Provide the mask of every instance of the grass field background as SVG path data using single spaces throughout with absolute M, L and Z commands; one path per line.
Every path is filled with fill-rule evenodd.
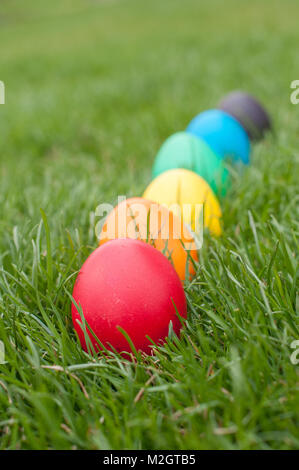
M 299 150 L 299 107 L 290 103 L 290 82 L 298 78 L 299 5 L 296 0 L 268 1 L 123 0 L 53 0 L 49 2 L 2 0 L 0 8 L 0 78 L 6 85 L 6 104 L 0 107 L 0 338 L 6 346 L 6 363 L 0 366 L 0 449 L 229 449 L 299 448 L 299 386 L 298 367 L 290 362 L 292 340 L 299 340 L 298 318 Z M 232 188 L 222 202 L 224 234 L 218 241 L 206 235 L 196 278 L 187 288 L 189 319 L 180 341 L 175 340 L 158 349 L 155 356 L 132 364 L 116 358 L 99 360 L 83 353 L 72 330 L 69 295 L 81 264 L 96 246 L 94 209 L 102 202 L 116 203 L 118 195 L 140 196 L 151 179 L 151 164 L 160 145 L 170 134 L 183 129 L 195 114 L 216 104 L 223 94 L 235 88 L 246 89 L 263 100 L 273 118 L 275 133 L 253 147 L 251 164 L 242 175 L 234 172 Z

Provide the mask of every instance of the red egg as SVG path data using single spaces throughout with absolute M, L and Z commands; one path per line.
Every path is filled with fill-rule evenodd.
M 84 263 L 80 271 L 74 287 L 73 297 L 77 305 L 81 307 L 84 318 L 89 326 L 100 341 L 107 349 L 112 350 L 111 346 L 119 352 L 131 352 L 131 347 L 119 327 L 128 334 L 136 349 L 149 354 L 151 350 L 149 337 L 157 344 L 161 344 L 168 335 L 170 322 L 172 322 L 173 331 L 179 336 L 182 325 L 177 313 L 183 318 L 187 317 L 186 299 L 182 284 L 176 272 L 167 258 L 156 249 L 150 245 L 138 240 L 127 239 L 112 240 L 95 250 Z M 72 309 L 73 324 L 84 350 L 87 350 L 84 333 L 81 326 L 82 319 L 74 303 Z M 96 351 L 100 348 L 99 344 L 89 331 L 88 334 Z

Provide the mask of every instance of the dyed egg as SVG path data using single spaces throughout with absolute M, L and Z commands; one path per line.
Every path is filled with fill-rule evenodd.
M 160 149 L 156 157 L 153 168 L 153 178 L 167 170 L 177 168 L 183 168 L 193 171 L 206 180 L 216 194 L 225 195 L 229 184 L 229 178 L 228 171 L 221 160 L 202 139 L 198 138 L 191 134 L 186 132 L 178 132 L 167 139 Z
M 175 334 L 180 335 L 181 323 L 178 314 L 183 318 L 187 318 L 186 299 L 182 284 L 176 272 L 169 261 L 160 252 L 150 245 L 138 240 L 126 239 L 122 240 L 113 240 L 98 248 L 90 255 L 81 268 L 74 287 L 73 293 L 72 316 L 74 327 L 84 350 L 87 351 L 88 338 L 96 351 L 102 348 L 87 327 L 85 333 L 82 324 L 81 311 L 85 321 L 104 347 L 110 350 L 114 348 L 117 352 L 131 352 L 131 347 L 121 329 L 125 331 L 131 340 L 135 348 L 148 354 L 151 352 L 151 342 L 148 337 L 157 344 L 162 343 L 168 335 L 170 323 Z
M 203 226 L 209 229 L 211 233 L 217 236 L 221 234 L 221 224 L 220 226 L 221 210 L 217 198 L 205 180 L 195 173 L 191 171 L 183 169 L 173 169 L 162 173 L 151 182 L 143 194 L 144 198 L 157 202 L 166 206 L 177 215 L 182 217 L 183 221 L 190 226 L 193 232 L 200 235 Z M 203 223 L 200 222 L 203 218 Z
M 198 261 L 197 248 L 194 238 L 182 220 L 164 206 L 152 201 L 141 198 L 132 198 L 123 201 L 117 206 L 113 210 L 108 216 L 103 226 L 100 236 L 100 245 L 102 245 L 110 240 L 118 238 L 126 238 L 137 239 L 150 244 L 160 251 L 170 260 L 181 280 L 189 279 L 195 274 L 194 261 Z
M 259 101 L 249 94 L 241 91 L 233 91 L 224 97 L 219 103 L 218 108 L 233 116 L 245 129 L 251 139 L 258 140 L 262 138 L 265 132 L 271 128 L 271 120 L 266 110 Z
M 241 161 L 246 164 L 249 164 L 250 148 L 250 142 L 247 133 L 237 120 L 222 110 L 212 109 L 203 112 L 196 116 L 190 123 L 187 128 L 187 132 L 203 139 L 211 148 L 216 154 L 222 158 L 230 158 L 235 161 Z

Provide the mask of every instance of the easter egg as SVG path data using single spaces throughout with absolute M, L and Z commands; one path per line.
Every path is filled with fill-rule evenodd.
M 212 234 L 217 236 L 221 234 L 221 228 L 220 219 L 222 214 L 219 203 L 212 190 L 205 180 L 195 173 L 189 170 L 183 169 L 173 169 L 162 173 L 151 182 L 143 194 L 144 198 L 163 204 L 183 219 L 197 235 L 201 233 L 203 226 L 209 229 Z M 202 217 L 203 223 L 200 222 Z
M 117 238 L 128 238 L 137 239 L 150 244 L 160 251 L 170 260 L 181 280 L 190 279 L 195 274 L 194 265 L 194 261 L 198 261 L 197 250 L 196 243 L 193 236 L 181 219 L 165 207 L 155 202 L 140 198 L 131 198 L 123 201 L 111 211 L 106 219 L 100 234 L 100 245 L 102 245 L 110 240 Z
M 187 128 L 187 132 L 203 139 L 211 148 L 216 154 L 222 158 L 230 158 L 234 161 L 241 161 L 246 164 L 249 164 L 250 148 L 250 142 L 247 133 L 239 122 L 234 118 L 222 110 L 212 109 L 198 114 L 190 123 Z
M 198 138 L 191 134 L 186 132 L 178 132 L 167 139 L 159 150 L 155 160 L 152 172 L 154 177 L 169 169 L 182 168 L 193 171 L 206 180 L 216 194 L 225 195 L 227 189 L 229 184 L 229 178 L 228 171 L 221 160 L 202 139 Z
M 88 337 L 96 352 L 101 348 L 94 335 L 107 350 L 114 349 L 118 352 L 131 352 L 131 347 L 126 337 L 128 335 L 135 348 L 148 354 L 151 352 L 151 340 L 156 344 L 163 343 L 168 334 L 171 321 L 173 331 L 179 336 L 182 325 L 179 316 L 187 319 L 186 299 L 182 284 L 176 272 L 169 261 L 155 248 L 139 240 L 125 239 L 117 239 L 97 248 L 88 258 L 83 265 L 78 275 L 73 292 L 72 317 L 74 327 L 84 350 L 87 351 Z M 86 328 L 84 333 L 83 318 L 94 334 Z
M 271 129 L 271 120 L 266 110 L 258 100 L 249 94 L 238 90 L 230 93 L 223 98 L 219 103 L 218 108 L 233 116 L 245 129 L 251 139 L 256 140 L 261 139 L 267 130 Z

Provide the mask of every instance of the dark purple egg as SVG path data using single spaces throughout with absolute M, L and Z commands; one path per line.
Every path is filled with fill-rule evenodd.
M 265 108 L 252 96 L 242 91 L 233 91 L 225 96 L 218 105 L 218 109 L 222 110 L 234 117 L 243 127 L 252 140 L 258 140 L 262 138 L 266 131 L 271 128 L 271 120 Z

